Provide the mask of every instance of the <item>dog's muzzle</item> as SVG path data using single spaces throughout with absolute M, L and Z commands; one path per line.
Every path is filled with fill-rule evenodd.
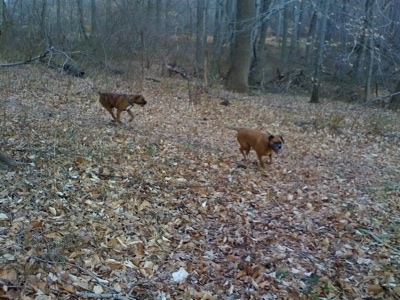
M 273 150 L 276 154 L 279 154 L 281 152 L 282 148 L 282 143 L 278 142 L 279 143 L 274 143 L 270 145 Z

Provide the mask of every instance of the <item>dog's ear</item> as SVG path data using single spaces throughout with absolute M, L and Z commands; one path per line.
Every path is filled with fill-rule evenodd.
M 134 98 L 136 100 L 140 99 L 142 96 L 140 95 L 135 95 Z

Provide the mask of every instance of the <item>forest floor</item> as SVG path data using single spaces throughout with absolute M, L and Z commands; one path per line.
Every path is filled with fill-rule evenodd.
M 197 96 L 198 104 L 190 104 L 187 82 L 179 78 L 159 78 L 161 82 L 145 81 L 140 89 L 149 103 L 144 107 L 134 107 L 135 120 L 129 124 L 126 112 L 122 116 L 123 125 L 111 123 L 111 116 L 98 104 L 98 95 L 87 84 L 93 84 L 98 90 L 124 93 L 137 92 L 130 82 L 113 75 L 94 80 L 75 78 L 33 65 L 0 70 L 0 101 L 1 152 L 17 161 L 29 163 L 0 171 L 0 299 L 79 299 L 109 297 L 116 299 L 399 299 L 400 292 L 400 114 L 387 110 L 325 100 L 319 105 L 308 104 L 308 97 L 288 95 L 239 95 L 216 88 Z M 242 161 L 234 131 L 225 127 L 230 125 L 257 129 L 283 135 L 285 142 L 283 154 L 274 158 L 274 163 L 261 170 L 253 151 L 247 164 Z M 221 99 L 229 99 L 231 106 L 220 105 Z

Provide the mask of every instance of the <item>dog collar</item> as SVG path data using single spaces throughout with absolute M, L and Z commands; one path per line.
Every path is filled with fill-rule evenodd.
M 135 104 L 131 101 L 131 100 L 129 96 L 130 95 L 125 94 L 126 99 L 127 99 L 129 104 L 132 106 Z
M 130 105 L 131 106 L 127 107 L 126 111 L 128 111 L 133 108 L 134 104 L 128 94 L 127 96 L 125 93 L 125 96 L 128 101 L 128 102 Z

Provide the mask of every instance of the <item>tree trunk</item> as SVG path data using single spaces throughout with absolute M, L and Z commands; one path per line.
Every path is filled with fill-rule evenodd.
M 260 56 L 264 57 L 265 55 L 265 45 L 267 36 L 268 24 L 268 20 L 266 16 L 265 16 L 267 13 L 272 0 L 262 0 L 261 3 L 260 13 L 261 15 L 260 24 L 261 22 L 260 30 L 260 34 L 258 43 L 257 48 L 257 53 L 260 58 Z
M 282 15 L 280 9 L 277 14 L 278 16 L 277 15 L 276 27 L 276 31 L 275 35 L 276 41 L 278 41 L 279 43 L 281 36 L 281 27 Z
M 368 41 L 367 53 L 368 53 L 367 67 L 365 87 L 365 92 L 364 101 L 367 101 L 370 94 L 372 75 L 373 70 L 374 52 L 374 32 L 373 34 L 374 26 L 373 14 L 374 10 L 374 0 L 367 0 L 366 5 L 366 22 Z
M 284 4 L 283 13 L 282 35 L 282 39 L 281 56 L 281 61 L 280 66 L 281 72 L 283 72 L 285 68 L 287 63 L 288 51 L 288 25 L 289 19 L 288 21 L 289 15 L 289 11 L 288 4 Z
M 97 32 L 97 18 L 98 20 L 97 11 L 96 0 L 91 0 L 91 30 L 92 36 L 96 36 Z
M 306 52 L 305 54 L 307 62 L 307 65 L 311 63 L 311 57 L 310 53 L 312 48 L 313 48 L 314 38 L 316 24 L 317 18 L 317 12 L 314 8 L 313 13 L 310 23 L 307 39 L 306 48 Z
M 360 73 L 360 71 L 362 64 L 363 58 L 365 55 L 367 47 L 367 39 L 369 44 L 369 39 L 370 17 L 370 12 L 372 9 L 373 3 L 372 5 L 373 0 L 366 0 L 365 5 L 365 11 L 364 22 L 361 36 L 359 41 L 356 46 L 355 44 L 354 50 L 357 54 L 353 69 L 353 74 L 355 74 L 355 77 L 358 78 Z
M 40 25 L 40 28 L 43 36 L 46 40 L 49 47 L 49 45 L 48 36 L 46 28 L 47 8 L 47 0 L 42 0 L 41 7 Z
M 400 109 L 400 79 L 397 83 L 397 85 L 393 95 L 392 96 L 389 103 L 389 108 L 396 110 Z
M 162 20 L 161 16 L 162 8 L 162 1 L 160 0 L 156 0 L 156 30 L 158 35 L 161 36 L 163 35 L 162 30 Z
M 4 9 L 5 5 L 3 0 L 0 0 L 0 34 L 1 32 L 2 27 L 3 29 L 4 19 Z
M 168 15 L 171 8 L 170 9 L 171 3 L 171 1 L 165 1 L 165 11 L 164 9 L 165 17 L 165 26 L 164 31 L 167 32 L 170 30 L 169 25 L 170 27 L 170 22 L 168 21 L 169 19 L 169 15 Z
M 203 69 L 204 64 L 205 46 L 205 25 L 206 7 L 205 0 L 198 0 L 197 3 L 197 22 L 196 43 L 196 70 L 198 74 L 200 72 L 199 71 Z
M 61 43 L 62 36 L 61 21 L 61 0 L 57 0 L 56 3 L 56 23 L 57 39 L 57 43 Z
M 113 14 L 111 13 L 112 11 L 112 0 L 106 0 L 104 5 L 104 9 L 108 12 L 105 17 L 105 21 L 103 19 L 103 22 L 105 22 L 105 26 L 101 26 L 101 31 L 103 31 L 107 34 L 109 34 L 109 32 L 108 32 L 113 25 Z
M 295 2 L 293 3 L 294 9 L 293 7 L 294 13 L 294 23 L 292 29 L 291 41 L 290 46 L 290 52 L 293 56 L 294 54 L 298 48 L 299 29 L 301 24 L 301 19 L 303 8 L 303 1 L 299 2 L 301 3 Z
M 315 66 L 314 77 L 314 81 L 310 101 L 312 103 L 319 103 L 319 95 L 320 79 L 320 75 L 323 62 L 323 55 L 325 39 L 326 27 L 328 17 L 328 13 L 330 0 L 325 0 L 323 3 L 323 15 L 320 20 L 320 28 L 318 36 L 319 40 L 318 47 L 318 51 Z
M 238 92 L 248 92 L 248 78 L 250 69 L 252 54 L 252 47 L 251 34 L 254 26 L 255 4 L 255 0 L 239 0 L 237 3 L 237 10 L 236 12 L 237 16 L 235 30 L 236 34 L 231 58 L 230 57 L 231 68 L 228 74 L 226 85 L 227 89 Z
M 83 36 L 85 40 L 88 40 L 88 36 L 86 32 L 86 30 L 84 24 L 83 4 L 83 0 L 77 0 L 77 1 L 78 19 L 80 32 L 82 36 Z
M 271 0 L 261 0 L 259 14 L 258 23 L 259 21 L 260 30 L 258 40 L 255 41 L 256 45 L 253 47 L 255 48 L 251 66 L 251 71 L 249 76 L 249 80 L 250 84 L 255 85 L 260 84 L 258 85 L 264 86 L 265 82 L 264 70 L 263 70 L 266 64 L 266 43 L 268 24 L 268 20 L 267 15 Z
M 4 0 L 0 0 L 0 35 L 4 34 L 4 33 L 11 24 L 12 22 L 11 20 L 7 20 L 7 8 L 6 4 Z
M 225 0 L 217 0 L 215 4 L 214 28 L 213 37 L 213 49 L 211 66 L 210 75 L 212 77 L 216 77 L 218 70 L 218 62 L 220 61 L 222 49 L 223 39 L 223 34 L 226 22 L 223 17 L 223 8 L 225 4 Z
M 346 47 L 348 40 L 348 34 L 347 30 L 346 25 L 348 21 L 348 3 L 347 1 L 343 1 L 342 4 L 340 11 L 340 20 L 341 24 L 340 31 L 340 35 L 339 37 L 342 45 L 343 45 Z
M 236 28 L 237 8 L 237 2 L 240 0 L 233 0 L 231 1 L 227 0 L 225 8 L 225 14 L 227 17 L 227 21 L 228 27 L 226 31 L 226 34 L 225 39 L 226 43 L 230 45 L 229 50 L 230 51 L 229 56 L 229 61 L 233 55 L 234 49 L 233 44 L 234 46 L 236 31 L 235 33 Z

